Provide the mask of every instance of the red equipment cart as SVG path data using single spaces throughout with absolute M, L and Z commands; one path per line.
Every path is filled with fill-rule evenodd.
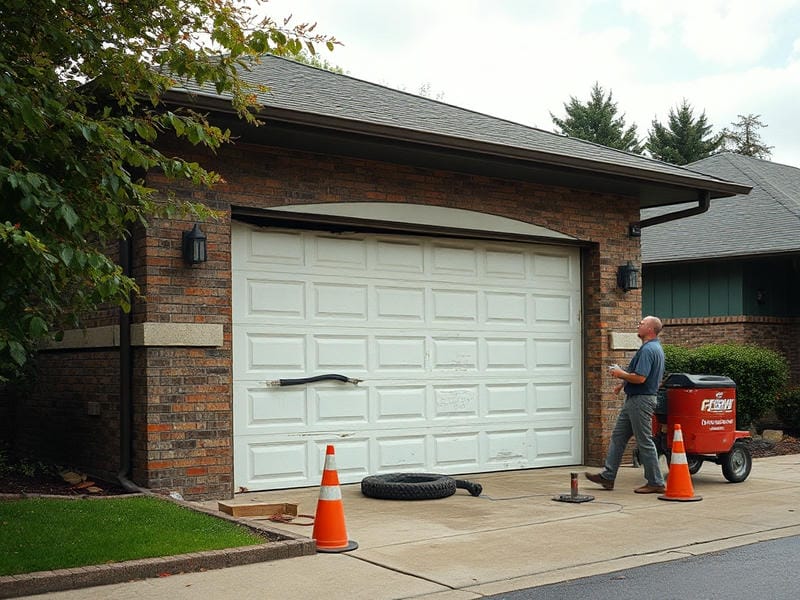
M 653 433 L 657 449 L 669 459 L 675 425 L 680 423 L 690 474 L 697 473 L 704 462 L 712 462 L 721 466 L 723 475 L 729 482 L 736 483 L 744 481 L 749 475 L 752 467 L 752 456 L 745 440 L 751 437 L 749 432 L 736 430 L 736 384 L 730 378 L 721 376 L 673 373 L 665 380 L 659 393 L 659 400 L 653 420 Z

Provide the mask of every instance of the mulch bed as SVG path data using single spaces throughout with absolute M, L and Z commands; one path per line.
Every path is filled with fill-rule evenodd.
M 93 487 L 100 491 L 89 491 L 69 483 L 57 475 L 41 474 L 31 477 L 15 472 L 0 473 L 0 494 L 35 495 L 77 496 L 117 496 L 131 493 L 120 485 L 96 480 Z

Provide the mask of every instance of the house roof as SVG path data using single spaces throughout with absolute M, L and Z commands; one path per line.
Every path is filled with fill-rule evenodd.
M 642 229 L 642 257 L 645 264 L 776 254 L 800 251 L 800 169 L 790 166 L 732 153 L 721 153 L 686 166 L 692 170 L 752 186 L 751 193 L 713 200 L 708 211 L 695 216 Z M 661 207 L 642 211 L 642 217 L 647 218 L 682 208 L 678 206 L 668 209 Z
M 613 191 L 639 195 L 642 207 L 694 200 L 700 194 L 707 192 L 714 198 L 745 192 L 745 188 L 715 176 L 692 171 L 653 159 L 527 126 L 351 77 L 316 68 L 284 58 L 265 56 L 252 69 L 241 73 L 242 78 L 255 85 L 269 85 L 269 91 L 258 94 L 263 119 L 376 138 L 487 157 L 498 157 L 562 173 L 563 184 L 580 184 L 582 175 L 627 181 L 630 185 Z M 191 94 L 193 104 L 210 109 L 230 112 L 229 95 L 219 95 L 212 85 L 198 86 L 191 81 L 174 88 L 178 102 L 185 102 L 185 93 Z M 603 190 L 599 180 L 585 180 L 587 186 Z

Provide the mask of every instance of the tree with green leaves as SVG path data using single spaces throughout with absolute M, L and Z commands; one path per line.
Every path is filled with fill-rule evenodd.
M 768 159 L 771 155 L 772 146 L 768 146 L 763 143 L 758 130 L 767 127 L 760 119 L 761 115 L 747 114 L 749 115 L 738 115 L 739 121 L 731 124 L 733 129 L 725 128 L 722 133 L 724 146 L 725 150 L 744 155 L 764 159 Z
M 79 326 L 79 314 L 105 303 L 126 308 L 137 286 L 103 250 L 128 235 L 132 225 L 185 210 L 207 217 L 211 214 L 202 206 L 161 200 L 144 183 L 148 170 L 158 170 L 167 176 L 211 187 L 219 177 L 196 164 L 158 152 L 158 136 L 174 136 L 214 150 L 231 138 L 199 112 L 166 108 L 163 94 L 183 79 L 213 86 L 218 93 L 227 93 L 240 117 L 256 124 L 256 94 L 239 74 L 265 53 L 292 56 L 321 44 L 332 49 L 337 40 L 314 33 L 314 25 L 256 17 L 246 0 L 4 0 L 0 5 L 0 281 L 0 380 L 17 375 L 39 342 L 63 328 Z
M 708 124 L 704 110 L 696 119 L 693 108 L 685 98 L 679 106 L 670 110 L 666 126 L 654 119 L 645 147 L 654 158 L 677 165 L 684 165 L 707 157 L 717 152 L 723 144 L 722 134 L 712 135 L 712 126 Z
M 613 94 L 610 90 L 607 97 L 602 87 L 596 82 L 593 87 L 588 101 L 584 103 L 574 97 L 570 97 L 570 102 L 563 105 L 567 115 L 562 119 L 550 113 L 553 122 L 558 128 L 556 132 L 568 136 L 590 141 L 609 147 L 634 153 L 641 154 L 643 150 L 637 137 L 637 129 L 635 124 L 627 127 L 625 121 L 624 114 L 617 117 L 618 110 L 617 103 L 613 101 Z

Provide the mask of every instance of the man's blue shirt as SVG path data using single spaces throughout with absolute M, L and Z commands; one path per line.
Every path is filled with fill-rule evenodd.
M 627 395 L 657 395 L 665 369 L 665 358 L 663 349 L 658 339 L 652 339 L 642 345 L 632 359 L 627 369 L 627 373 L 634 373 L 646 377 L 645 382 L 640 384 L 625 382 L 624 390 Z

